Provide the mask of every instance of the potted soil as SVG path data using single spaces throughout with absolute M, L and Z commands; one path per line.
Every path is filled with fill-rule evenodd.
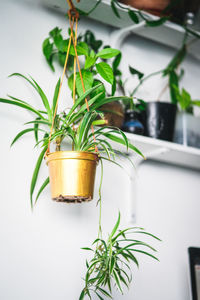
M 158 139 L 160 139 L 168 141 L 173 141 L 174 130 L 175 124 L 176 112 L 177 108 L 175 104 L 162 102 L 156 102 L 158 101 L 154 102 L 148 102 L 146 106 L 146 115 L 145 134 L 146 136 Z

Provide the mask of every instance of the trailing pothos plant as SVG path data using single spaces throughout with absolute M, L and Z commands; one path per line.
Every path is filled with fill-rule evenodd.
M 80 56 L 81 71 L 84 85 L 86 90 L 95 86 L 102 82 L 106 82 L 111 85 L 111 89 L 107 93 L 105 86 L 101 84 L 102 94 L 102 99 L 105 95 L 114 95 L 116 88 L 116 82 L 112 67 L 111 66 L 110 59 L 117 56 L 120 52 L 119 50 L 111 48 L 110 46 L 105 46 L 100 50 L 103 43 L 101 40 L 97 40 L 94 35 L 89 29 L 83 34 L 78 36 L 77 41 L 77 55 Z M 54 62 L 58 61 L 61 66 L 64 66 L 65 59 L 68 47 L 69 42 L 70 38 L 64 39 L 62 33 L 62 29 L 56 27 L 49 32 L 49 36 L 44 40 L 42 48 L 43 48 L 43 53 L 49 65 L 53 71 L 55 70 L 54 66 Z M 66 71 L 66 76 L 68 80 L 68 85 L 72 92 L 73 90 L 74 72 L 73 68 L 74 64 L 75 51 L 73 46 L 70 47 L 68 62 L 68 67 Z M 79 72 L 76 72 L 76 89 L 75 91 L 77 96 L 81 96 L 83 94 L 83 90 L 80 76 Z M 71 32 L 71 29 L 69 29 L 69 37 Z
M 94 152 L 97 145 L 98 149 L 98 152 L 100 159 L 107 159 L 117 164 L 115 161 L 115 151 L 112 144 L 108 141 L 112 141 L 125 146 L 127 150 L 130 149 L 143 156 L 141 152 L 133 145 L 128 140 L 125 134 L 120 129 L 107 126 L 100 128 L 95 126 L 106 123 L 104 122 L 102 113 L 98 111 L 99 107 L 105 104 L 119 99 L 119 97 L 105 97 L 101 83 L 89 89 L 79 97 L 76 100 L 74 104 L 68 112 L 64 111 L 65 112 L 56 113 L 54 122 L 53 122 L 59 90 L 60 84 L 60 78 L 56 85 L 52 102 L 50 102 L 42 89 L 36 81 L 31 77 L 27 77 L 19 73 L 15 73 L 10 76 L 20 77 L 30 84 L 36 91 L 41 100 L 43 105 L 43 109 L 38 109 L 34 107 L 28 102 L 13 96 L 9 96 L 9 98 L 0 98 L 0 102 L 20 107 L 33 113 L 33 118 L 24 125 L 29 127 L 19 132 L 14 139 L 11 144 L 12 145 L 23 136 L 29 132 L 33 132 L 36 146 L 40 148 L 40 153 L 32 177 L 30 189 L 30 194 L 31 206 L 33 207 L 42 192 L 49 183 L 49 178 L 47 177 L 38 190 L 35 196 L 35 200 L 32 199 L 35 191 L 39 173 L 43 159 L 47 150 L 49 139 L 56 144 L 56 151 L 61 151 L 61 146 L 65 139 L 71 140 L 70 141 L 74 151 L 83 151 Z M 88 98 L 88 102 L 89 112 L 85 101 L 86 96 Z M 89 131 L 92 124 L 94 127 L 94 132 Z M 52 124 L 53 123 L 53 131 L 51 136 L 50 133 Z M 129 97 L 124 97 L 124 99 L 129 99 Z M 93 135 L 95 135 L 95 140 L 93 139 Z M 100 120 L 96 120 L 98 116 Z
M 162 72 L 163 77 L 166 77 L 168 80 L 167 84 L 163 91 L 167 88 L 169 88 L 171 104 L 172 103 L 174 104 L 183 111 L 190 112 L 188 113 L 193 113 L 193 106 L 199 106 L 199 104 L 198 100 L 192 100 L 192 99 L 189 93 L 183 88 L 181 92 L 180 85 L 181 80 L 183 77 L 185 72 L 181 65 L 186 57 L 187 55 L 187 50 L 190 45 L 190 41 L 189 43 L 188 38 L 189 37 L 188 32 L 186 32 L 183 38 L 182 44 L 181 46 L 164 69 Z
M 134 263 L 139 268 L 139 263 L 136 254 L 138 253 L 146 255 L 156 260 L 159 260 L 153 253 L 157 251 L 146 242 L 141 241 L 137 236 L 143 235 L 161 241 L 158 237 L 147 232 L 142 227 L 129 227 L 119 231 L 120 219 L 120 212 L 117 221 L 112 231 L 108 236 L 107 239 L 103 239 L 100 232 L 99 237 L 92 242 L 92 247 L 85 247 L 81 249 L 91 252 L 92 258 L 88 261 L 86 259 L 86 268 L 87 266 L 86 274 L 84 279 L 85 285 L 80 295 L 79 300 L 82 300 L 86 298 L 93 299 L 93 295 L 96 295 L 98 299 L 102 300 L 106 298 L 114 299 L 112 297 L 113 288 L 117 288 L 123 295 L 123 289 L 124 287 L 128 288 L 132 280 L 132 272 L 131 268 Z
M 98 84 L 103 80 L 106 81 L 112 85 L 112 91 L 106 89 L 105 85 L 102 85 L 103 96 L 115 95 L 116 91 L 123 96 L 129 94 L 131 97 L 135 95 L 140 86 L 149 78 L 162 72 L 163 71 L 158 71 L 145 76 L 144 73 L 129 65 L 129 69 L 130 75 L 138 78 L 138 84 L 129 92 L 126 88 L 127 78 L 125 79 L 120 68 L 120 64 L 122 60 L 122 54 L 118 49 L 114 49 L 107 45 L 103 45 L 103 41 L 99 39 L 96 39 L 94 32 L 87 30 L 78 36 L 77 53 L 81 58 L 81 64 L 82 66 L 81 71 L 83 75 L 83 81 L 86 87 L 90 88 Z M 64 39 L 62 33 L 62 29 L 56 27 L 49 32 L 49 36 L 44 41 L 42 47 L 44 56 L 52 71 L 55 71 L 55 65 L 58 61 L 62 68 L 64 65 L 69 39 Z M 71 90 L 73 90 L 73 69 L 74 55 L 75 55 L 73 47 L 69 53 L 68 67 L 66 72 L 66 76 L 68 79 L 68 85 Z M 79 74 L 77 71 L 76 78 L 76 92 L 78 96 L 83 92 Z M 123 100 L 124 105 L 128 107 L 128 102 Z M 70 34 L 70 28 L 69 30 L 69 36 Z
M 190 34 L 196 38 L 200 38 L 200 33 L 196 30 L 185 24 L 185 16 L 188 11 L 187 5 L 185 5 L 185 9 L 183 9 L 184 1 L 180 0 L 170 1 L 166 8 L 160 13 L 160 16 L 153 19 L 151 15 L 143 10 L 137 9 L 130 6 L 124 5 L 118 0 L 110 0 L 110 4 L 113 14 L 117 17 L 120 23 L 121 16 L 120 11 L 123 11 L 127 13 L 127 17 L 129 17 L 134 24 L 139 24 L 142 20 L 147 27 L 156 27 L 161 26 L 168 21 L 174 22 L 180 25 L 186 32 Z M 96 10 L 100 4 L 101 4 L 102 0 L 98 0 L 94 6 L 87 12 L 82 10 L 77 9 L 81 15 L 89 16 L 92 12 Z M 198 6 L 198 4 L 194 6 Z

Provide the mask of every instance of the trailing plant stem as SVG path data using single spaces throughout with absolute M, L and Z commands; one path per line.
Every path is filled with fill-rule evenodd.
M 98 199 L 97 206 L 99 202 L 99 225 L 98 234 L 98 238 L 102 238 L 102 228 L 101 224 L 102 210 L 102 197 L 101 193 L 103 178 L 103 163 L 101 159 L 100 158 L 101 170 L 101 175 L 99 189 L 99 201 Z M 98 244 L 97 242 L 97 246 L 98 248 Z
M 145 81 L 151 77 L 155 76 L 156 75 L 160 74 L 165 70 L 163 69 L 152 73 L 141 79 L 139 83 L 133 91 L 130 96 L 132 96 L 136 93 L 139 88 L 143 83 Z

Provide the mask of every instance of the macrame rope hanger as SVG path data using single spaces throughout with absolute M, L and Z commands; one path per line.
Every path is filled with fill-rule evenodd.
M 73 103 L 75 103 L 75 99 L 76 93 L 75 95 L 76 85 L 76 65 L 77 65 L 80 76 L 83 93 L 85 93 L 85 89 L 81 70 L 80 63 L 78 57 L 77 50 L 76 45 L 77 47 L 77 30 L 78 24 L 79 14 L 74 5 L 72 1 L 73 0 L 67 0 L 67 2 L 70 8 L 68 11 L 69 21 L 71 31 L 67 50 L 64 66 L 62 75 L 59 87 L 58 95 L 56 103 L 55 111 L 53 117 L 52 124 L 50 132 L 47 150 L 45 154 L 46 157 L 50 152 L 50 144 L 54 126 L 56 114 L 57 114 L 58 102 L 61 90 L 61 89 L 65 75 L 66 70 L 68 61 L 70 48 L 72 43 L 73 43 L 75 53 L 74 60 L 74 68 L 73 72 L 74 76 L 73 81 Z M 96 140 L 94 132 L 94 128 L 91 124 L 91 129 L 93 137 L 94 142 L 96 143 Z M 89 111 L 89 107 L 87 98 L 85 98 L 85 100 L 87 111 Z M 95 152 L 98 153 L 98 149 L 96 144 L 95 145 Z M 73 31 L 74 27 L 74 22 L 75 24 L 75 37 Z M 76 1 L 79 2 L 79 0 Z

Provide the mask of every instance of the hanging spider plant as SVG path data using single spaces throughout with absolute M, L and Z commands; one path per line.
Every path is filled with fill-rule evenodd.
M 36 144 L 41 150 L 34 169 L 30 189 L 31 207 L 36 202 L 42 192 L 49 183 L 49 177 L 46 178 L 37 192 L 34 201 L 33 197 L 38 179 L 39 172 L 48 147 L 48 143 L 49 139 L 56 144 L 56 151 L 61 151 L 61 145 L 66 138 L 70 139 L 74 151 L 94 153 L 97 146 L 98 148 L 98 155 L 100 159 L 104 158 L 114 162 L 116 152 L 110 141 L 113 141 L 126 147 L 126 150 L 130 149 L 142 156 L 142 153 L 133 145 L 129 142 L 125 134 L 120 129 L 107 126 L 99 128 L 95 126 L 106 122 L 102 119 L 103 115 L 102 112 L 98 111 L 99 107 L 105 104 L 119 99 L 119 97 L 102 97 L 102 93 L 94 93 L 101 85 L 97 85 L 88 90 L 76 100 L 74 104 L 68 113 L 64 112 L 56 113 L 55 120 L 53 124 L 53 131 L 50 138 L 50 131 L 55 113 L 60 83 L 60 78 L 58 81 L 55 88 L 52 104 L 50 102 L 42 89 L 36 81 L 31 77 L 29 78 L 19 73 L 15 73 L 9 76 L 14 76 L 21 77 L 31 85 L 36 91 L 40 97 L 45 110 L 37 109 L 27 102 L 18 98 L 11 96 L 8 99 L 0 98 L 0 102 L 20 107 L 33 113 L 34 118 L 25 124 L 25 125 L 29 127 L 19 132 L 13 140 L 11 144 L 12 145 L 23 136 L 27 133 L 33 132 Z M 85 97 L 88 97 L 88 103 L 89 111 L 87 111 L 87 106 L 85 102 Z M 90 129 L 92 124 L 94 128 L 93 134 Z M 124 97 L 124 99 L 129 99 L 129 97 Z M 96 120 L 98 116 L 100 119 Z
M 135 255 L 135 254 L 140 253 L 148 256 L 158 261 L 158 258 L 151 253 L 156 252 L 154 248 L 145 242 L 138 240 L 137 235 L 145 235 L 159 241 L 161 240 L 157 237 L 147 232 L 143 228 L 137 227 L 132 227 L 121 230 L 118 229 L 120 224 L 120 213 L 119 213 L 117 222 L 106 240 L 98 237 L 92 244 L 92 248 L 88 247 L 81 248 L 84 250 L 90 251 L 93 256 L 91 260 L 86 262 L 87 271 L 84 279 L 85 285 L 80 295 L 79 300 L 82 300 L 86 298 L 93 299 L 92 295 L 96 295 L 98 299 L 103 300 L 104 297 L 112 299 L 112 294 L 113 286 L 116 287 L 123 295 L 123 287 L 128 288 L 132 280 L 131 262 L 132 263 L 139 267 L 139 262 Z

